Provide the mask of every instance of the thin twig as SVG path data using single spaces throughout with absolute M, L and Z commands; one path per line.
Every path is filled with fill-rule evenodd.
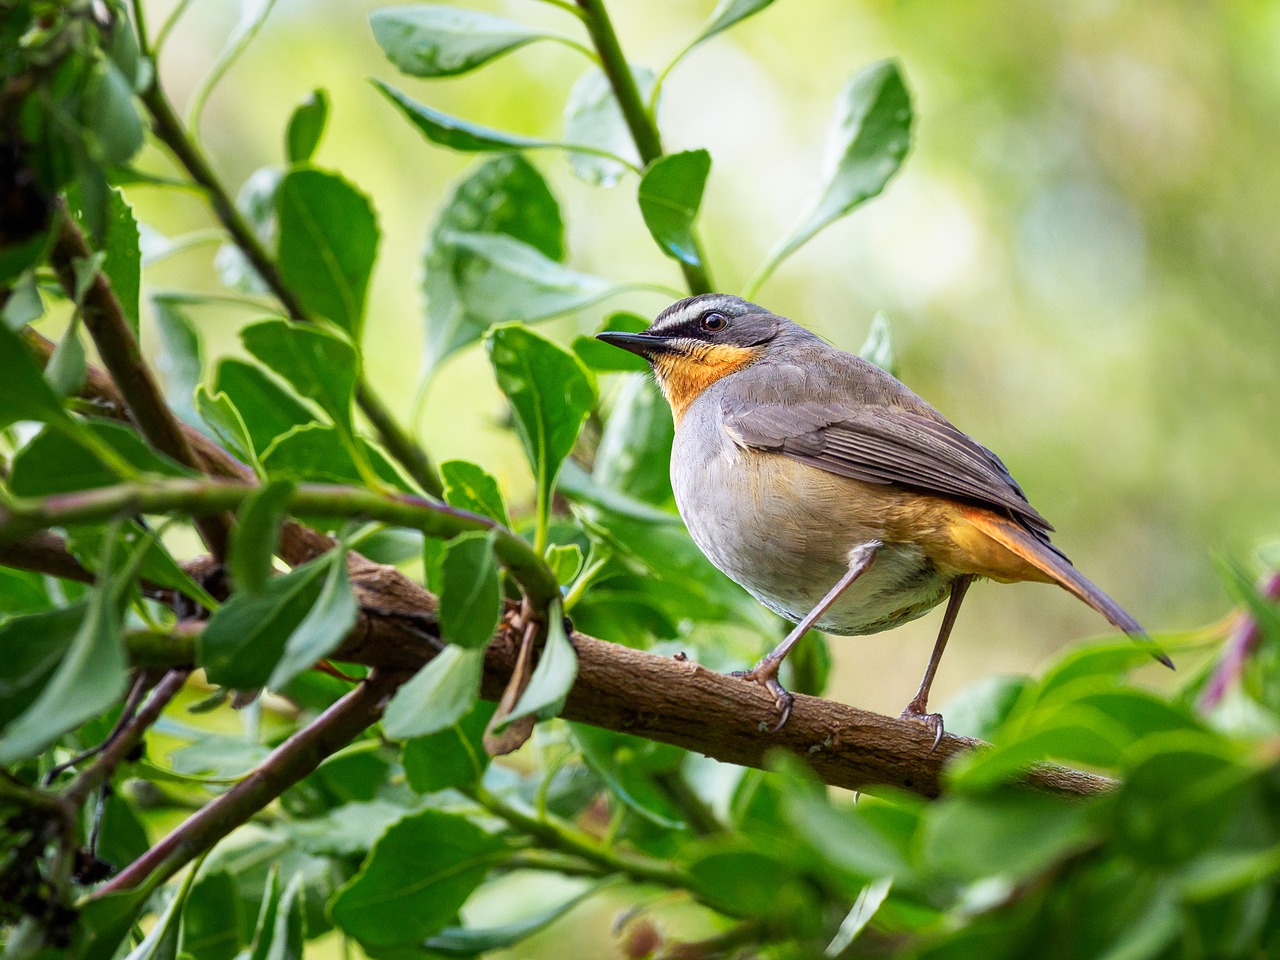
M 155 687 L 147 701 L 126 724 L 112 733 L 103 746 L 95 763 L 79 775 L 63 792 L 63 799 L 76 806 L 84 802 L 91 793 L 107 781 L 121 762 L 134 750 L 165 708 L 183 687 L 189 673 L 187 669 L 170 670 Z
M 309 724 L 291 736 L 240 782 L 194 814 L 134 862 L 94 892 L 93 899 L 119 891 L 162 883 L 313 771 L 326 758 L 352 741 L 379 718 L 387 698 L 403 678 L 376 672 Z
M 311 318 L 296 293 L 285 284 L 276 263 L 238 208 L 199 147 L 188 135 L 157 79 L 142 94 L 141 98 L 152 118 L 153 130 L 195 182 L 203 188 L 216 217 L 290 318 L 299 322 L 309 322 Z M 363 378 L 358 384 L 356 402 L 388 451 L 428 495 L 436 497 L 442 496 L 443 486 L 438 473 L 425 451 L 390 413 L 388 408 Z
M 643 100 L 610 19 L 603 0 L 577 0 L 583 20 L 600 60 L 602 69 L 610 85 L 644 167 L 661 158 L 664 153 L 659 131 Z M 695 263 L 678 261 L 690 293 L 695 294 L 710 293 L 713 287 L 706 264 L 706 258 L 695 235 L 694 242 Z

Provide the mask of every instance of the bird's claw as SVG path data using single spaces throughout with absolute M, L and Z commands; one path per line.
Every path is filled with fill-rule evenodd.
M 779 713 L 779 718 L 775 724 L 768 729 L 768 733 L 777 733 L 788 722 L 794 703 L 794 696 L 784 688 L 777 679 L 778 665 L 763 661 L 748 671 L 734 671 L 728 675 L 760 684 L 773 696 Z
M 940 743 L 945 731 L 944 728 L 942 715 L 938 713 L 927 713 L 919 706 L 913 702 L 906 707 L 900 715 L 900 719 L 911 720 L 923 724 L 934 736 L 930 752 L 935 751 Z

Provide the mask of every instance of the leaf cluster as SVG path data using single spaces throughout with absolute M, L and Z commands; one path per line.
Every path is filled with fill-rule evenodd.
M 644 650 L 692 652 L 712 670 L 746 665 L 780 625 L 707 563 L 678 522 L 666 469 L 674 430 L 667 407 L 631 356 L 609 351 L 585 332 L 564 343 L 533 325 L 611 302 L 605 329 L 640 330 L 647 321 L 613 301 L 654 282 L 598 278 L 572 267 L 549 153 L 592 186 L 634 188 L 639 219 L 692 292 L 711 285 L 696 223 L 714 166 L 705 148 L 665 153 L 658 123 L 663 81 L 687 54 L 771 4 L 723 0 L 684 50 L 660 71 L 625 62 L 603 4 L 583 1 L 563 34 L 459 7 L 418 3 L 374 12 L 371 38 L 410 79 L 456 77 L 545 41 L 566 44 L 591 62 L 565 97 L 563 135 L 529 136 L 477 126 L 378 79 L 376 105 L 396 111 L 433 145 L 479 156 L 423 231 L 424 385 L 454 355 L 482 345 L 532 480 L 532 502 L 511 501 L 491 469 L 462 459 L 435 463 L 377 399 L 363 371 L 364 328 L 382 239 L 375 199 L 318 158 L 333 105 L 321 89 L 296 106 L 282 131 L 280 160 L 250 175 L 234 199 L 203 159 L 197 124 L 204 99 L 260 28 L 272 5 L 250 3 L 182 124 L 169 106 L 152 64 L 186 4 L 151 38 L 142 5 L 26 0 L 0 13 L 4 189 L 34 213 L 0 243 L 0 562 L 0 914 L 7 957 L 295 957 L 333 931 L 375 958 L 473 957 L 516 945 L 623 888 L 634 905 L 617 922 L 618 943 L 633 956 L 709 956 L 737 949 L 774 956 L 1057 957 L 1261 956 L 1280 951 L 1280 794 L 1272 747 L 1280 722 L 1276 603 L 1229 564 L 1226 580 L 1249 611 L 1253 646 L 1240 685 L 1212 710 L 1197 707 L 1216 680 L 1210 662 L 1167 698 L 1130 682 L 1146 651 L 1104 643 L 1071 651 L 1040 679 L 997 678 L 947 708 L 948 724 L 994 744 L 955 764 L 940 802 L 887 792 L 835 798 L 790 755 L 752 771 L 625 733 L 556 720 L 579 670 L 568 626 Z M 859 70 L 839 94 L 814 201 L 758 271 L 753 288 L 819 231 L 882 191 L 907 154 L 913 115 L 899 66 L 887 60 Z M 216 222 L 218 292 L 151 289 L 144 266 L 200 245 L 203 238 L 161 236 L 134 217 L 131 185 L 201 188 Z M 167 455 L 95 392 L 86 332 L 115 381 L 153 376 L 136 342 L 145 318 L 160 336 L 161 417 L 228 455 L 229 469 Z M 350 737 L 326 738 L 367 674 L 347 653 L 373 620 L 395 614 L 435 655 Z M 1026 767 L 1053 759 L 1116 777 L 1115 790 L 1086 798 L 1031 793 L 1014 785 Z M 417 578 L 438 603 L 413 613 L 368 608 L 357 576 L 372 560 Z M 497 634 L 528 646 L 500 707 L 482 698 L 486 648 Z M 208 307 L 231 301 L 251 308 L 233 356 L 208 354 Z M 789 662 L 792 688 L 821 695 L 831 663 L 816 636 Z M 178 177 L 135 168 L 146 118 L 178 165 Z M 886 319 L 877 317 L 862 353 L 888 370 L 896 364 Z M 120 366 L 88 311 L 117 315 L 130 366 Z M 519 763 L 494 762 L 493 743 L 540 722 Z M 214 849 L 184 844 L 211 809 L 230 818 Z M 56 571 L 20 552 L 36 534 L 56 538 Z M 675 934 L 673 898 L 690 905 L 698 935 Z M 53 346 L 31 328 L 58 314 L 70 318 Z M 1163 638 L 1194 661 L 1213 637 Z M 87 233 L 92 256 L 67 257 L 62 239 Z M 485 909 L 503 898 L 531 906 L 514 914 Z

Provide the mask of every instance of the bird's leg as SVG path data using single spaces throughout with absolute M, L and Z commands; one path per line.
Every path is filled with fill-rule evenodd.
M 915 696 L 901 714 L 901 718 L 921 721 L 934 735 L 933 750 L 938 746 L 944 731 L 941 713 L 927 713 L 928 696 L 939 663 L 957 618 L 966 591 L 975 578 L 971 576 L 963 576 L 953 582 L 944 618 L 922 681 Z
M 785 690 L 777 679 L 781 664 L 792 648 L 813 625 L 838 599 L 849 586 L 871 566 L 881 541 L 870 541 L 853 548 L 849 555 L 849 569 L 819 602 L 788 634 L 778 645 L 751 670 L 733 674 L 763 685 L 774 697 L 781 716 L 769 732 L 776 732 L 782 728 L 789 718 L 794 698 L 792 694 Z

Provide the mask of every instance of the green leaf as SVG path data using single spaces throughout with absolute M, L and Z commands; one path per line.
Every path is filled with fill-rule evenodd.
M 505 851 L 503 841 L 487 834 L 464 817 L 426 809 L 410 815 L 392 825 L 374 847 L 358 874 L 340 889 L 330 908 L 333 919 L 344 931 L 370 946 L 385 946 L 416 943 L 444 929 L 455 917 L 459 909 Z
M 514 21 L 475 11 L 441 5 L 421 3 L 402 7 L 385 8 L 374 12 L 369 18 L 374 37 L 390 61 L 403 72 L 411 76 L 429 78 L 460 75 L 534 40 L 551 35 Z
M 678 775 L 684 754 L 673 746 L 645 741 L 632 736 L 575 723 L 571 725 L 572 739 L 587 766 L 600 778 L 612 794 L 635 813 L 657 826 L 667 829 L 685 829 L 685 822 L 666 790 L 656 782 L 655 777 Z
M 835 936 L 824 952 L 826 957 L 839 957 L 853 943 L 871 921 L 888 896 L 892 885 L 891 878 L 882 878 L 867 885 L 858 895 Z
M 944 703 L 940 711 L 945 718 L 948 731 L 980 739 L 991 739 L 1007 718 L 1020 697 L 1034 683 L 1029 678 L 1017 676 L 994 675 L 969 686 Z
M 0 307 L 0 324 L 15 332 L 20 331 L 22 327 L 39 319 L 44 315 L 45 307 L 34 271 L 27 271 L 18 278 L 12 281 L 8 299 Z M 5 277 L 0 282 L 10 282 Z
M 1091 842 L 1090 807 L 1082 801 L 1011 789 L 980 797 L 954 796 L 938 801 L 926 821 L 922 852 L 933 873 L 966 882 L 996 875 L 1016 883 L 1040 873 L 1050 865 Z
M 113 960 L 120 955 L 120 946 L 128 935 L 147 895 L 142 891 L 128 890 L 109 893 L 86 899 L 79 909 L 71 955 L 80 960 Z
M 353 592 L 348 573 L 346 550 L 336 549 L 326 555 L 328 567 L 320 594 L 307 614 L 287 639 L 283 654 L 267 681 L 268 688 L 280 691 L 296 676 L 336 650 L 355 625 L 359 612 L 359 605 Z
M 770 6 L 773 0 L 720 0 L 711 15 L 707 23 L 691 45 L 690 49 Z
M 205 669 L 209 682 L 233 689 L 255 689 L 264 685 L 283 654 L 290 637 L 304 620 L 321 592 L 321 576 L 327 572 L 329 561 L 327 554 L 282 575 L 269 578 L 261 592 L 254 594 L 237 592 L 214 613 L 197 640 L 197 659 Z
M 781 783 L 783 816 L 794 832 L 808 844 L 814 854 L 841 874 L 864 882 L 909 875 L 909 863 L 890 839 L 879 832 L 858 809 L 833 804 L 800 761 L 788 755 L 778 754 L 773 765 L 787 775 Z
M 108 194 L 106 233 L 102 247 L 105 257 L 101 268 L 107 277 L 135 338 L 139 337 L 141 270 L 141 258 L 138 227 L 132 210 L 119 189 L 112 189 Z
M 314 422 L 315 417 L 311 410 L 265 371 L 254 365 L 240 360 L 228 358 L 219 363 L 213 393 L 224 393 L 229 398 L 248 430 L 253 448 L 260 456 L 271 445 L 272 441 L 295 427 Z
M 776 917 L 781 901 L 780 892 L 794 884 L 794 875 L 787 861 L 755 850 L 735 849 L 731 839 L 726 843 L 712 845 L 710 849 L 699 851 L 689 864 L 687 869 L 699 894 L 715 904 L 756 917 Z
M 638 166 L 639 159 L 629 128 L 618 104 L 609 80 L 599 68 L 592 67 L 577 80 L 571 89 L 564 110 L 565 140 L 575 145 L 589 146 L 617 156 L 618 160 L 593 154 L 570 151 L 569 157 L 574 173 L 587 184 L 607 187 L 615 185 L 628 169 L 621 159 Z M 632 75 L 642 99 L 647 101 L 652 91 L 655 77 L 648 67 L 632 67 Z
M 564 628 L 562 608 L 558 599 L 548 606 L 547 636 L 536 667 L 525 691 L 503 723 L 504 728 L 515 721 L 529 715 L 537 715 L 539 719 L 548 719 L 559 713 L 578 673 L 578 661 L 576 652 Z
M 197 871 L 193 868 L 187 874 L 179 888 L 144 939 L 127 955 L 126 960 L 176 960 L 178 953 L 182 914 Z
M 592 886 L 548 909 L 513 922 L 485 928 L 448 927 L 426 940 L 423 945 L 424 950 L 450 957 L 471 958 L 483 953 L 514 947 L 534 934 L 546 928 L 600 889 L 601 883 Z
M 653 162 L 643 173 L 638 187 L 638 203 L 646 226 L 661 249 L 670 257 L 690 265 L 700 265 L 693 229 L 712 161 L 707 150 L 693 150 L 664 156 Z
M 227 394 L 222 392 L 212 393 L 206 386 L 202 385 L 196 389 L 194 397 L 194 408 L 199 419 L 212 433 L 214 437 L 234 455 L 252 467 L 255 473 L 261 475 L 262 471 L 250 432 L 238 410 Z
M 83 344 L 80 338 L 80 326 L 79 317 L 75 316 L 55 348 L 44 371 L 45 379 L 60 397 L 66 397 L 76 392 L 83 386 L 87 371 L 87 363 Z
M 295 428 L 277 439 L 268 449 L 262 459 L 267 476 L 293 479 L 304 482 L 363 484 L 365 480 L 337 428 L 316 422 Z M 411 489 L 382 452 L 362 438 L 355 439 L 376 476 L 390 486 L 409 493 Z
M 329 100 L 326 91 L 322 89 L 316 89 L 294 109 L 286 129 L 286 156 L 290 164 L 303 164 L 310 161 L 320 141 L 326 125 L 329 109 Z
M 492 760 L 483 747 L 484 733 L 496 709 L 496 704 L 480 701 L 455 724 L 434 734 L 409 740 L 404 744 L 403 763 L 406 780 L 415 792 L 427 794 L 454 787 L 469 786 L 479 781 Z
M 126 585 L 115 580 L 118 546 L 114 532 L 108 537 L 99 568 L 99 583 L 90 596 L 83 619 L 65 654 L 32 704 L 5 728 L 0 744 L 0 765 L 35 756 L 54 743 L 60 736 L 110 708 L 124 693 L 127 683 L 128 667 L 121 626 L 122 611 L 121 596 Z
M 477 702 L 484 660 L 484 649 L 469 649 L 450 644 L 396 691 L 387 706 L 383 720 L 383 731 L 392 739 L 405 740 L 432 735 L 451 728 L 470 712 Z
M 204 960 L 233 960 L 239 951 L 240 942 L 238 935 L 240 905 L 233 880 L 227 872 L 204 870 L 199 876 L 189 896 L 183 918 L 181 944 L 181 953 Z
M 172 408 L 185 421 L 193 424 L 199 422 L 194 397 L 203 377 L 203 357 L 199 335 L 189 317 L 172 298 L 156 296 L 151 299 L 153 313 L 160 336 L 162 351 L 155 365 L 164 384 L 166 398 Z
M 339 175 L 313 169 L 292 169 L 281 182 L 278 197 L 279 238 L 278 255 L 281 278 L 295 292 L 306 310 L 332 320 L 359 342 L 363 322 L 367 291 L 380 237 L 376 216 L 368 198 Z
M 566 585 L 575 577 L 582 566 L 584 558 L 581 547 L 575 543 L 562 545 L 553 543 L 546 551 L 545 560 L 558 582 L 562 585 Z
M 640 356 L 611 346 L 591 336 L 578 336 L 573 340 L 572 348 L 582 362 L 591 370 L 604 373 L 623 372 L 649 373 L 651 368 L 648 362 Z M 596 332 L 612 331 L 634 333 L 644 331 L 650 324 L 649 320 L 632 313 L 620 311 L 610 314 Z
M 540 538 L 537 547 L 541 549 L 545 540 L 545 525 L 556 477 L 565 458 L 573 448 L 583 423 L 596 401 L 596 391 L 588 373 L 575 356 L 547 339 L 521 325 L 505 325 L 492 330 L 486 341 L 498 385 L 510 401 L 516 427 L 537 482 Z
M 623 383 L 602 433 L 596 454 L 593 478 L 602 485 L 652 504 L 666 504 L 672 500 L 669 465 L 674 434 L 674 424 L 670 408 L 650 377 L 629 377 Z
M 267 166 L 254 171 L 245 181 L 236 197 L 236 206 L 269 253 L 275 250 L 278 230 L 277 200 L 280 183 L 285 173 L 277 166 Z M 269 294 L 270 290 L 238 246 L 233 243 L 226 243 L 218 251 L 213 262 L 222 283 L 231 289 L 260 294 Z
M 375 79 L 375 85 L 409 120 L 425 136 L 433 142 L 461 152 L 483 152 L 562 147 L 559 143 L 516 135 L 474 124 L 446 114 L 412 100 L 396 89 Z
M 305 946 L 304 927 L 304 874 L 299 870 L 292 876 L 282 895 L 278 891 L 278 874 L 273 873 L 260 915 L 253 943 L 249 955 L 249 960 L 302 960 Z
M 0 729 L 22 714 L 35 701 L 53 673 L 64 660 L 85 618 L 86 604 L 81 602 L 58 609 L 46 610 L 26 615 L 9 617 L 0 623 Z
M 517 320 L 529 322 L 545 319 L 585 307 L 608 296 L 614 288 L 606 279 L 571 270 L 548 258 L 532 246 L 506 235 L 451 232 L 441 236 L 441 241 L 471 255 L 466 271 L 458 279 L 457 294 L 466 312 L 487 325 Z
M 496 479 L 477 464 L 462 460 L 449 460 L 441 463 L 439 468 L 444 486 L 444 499 L 449 505 L 488 517 L 506 526 L 510 527 L 510 518 Z
M 345 340 L 313 325 L 293 323 L 282 319 L 269 319 L 241 329 L 240 335 L 246 349 L 264 364 L 285 379 L 303 396 L 317 403 L 333 421 L 349 435 L 353 432 L 351 409 L 357 377 L 357 361 L 355 349 Z
M 821 177 L 822 192 L 796 228 L 770 255 L 765 273 L 798 249 L 821 230 L 879 193 L 900 166 L 909 146 L 912 115 L 910 99 L 897 66 L 893 61 L 884 60 L 874 64 L 855 75 L 841 93 L 828 139 L 826 167 Z
M 877 312 L 873 319 L 866 339 L 857 352 L 860 357 L 877 366 L 894 376 L 898 374 L 898 364 L 892 341 L 890 325 L 887 316 L 882 312 Z
M 60 430 L 48 427 L 18 451 L 14 459 L 10 488 L 17 496 L 35 497 L 69 493 L 111 485 L 121 480 L 116 472 Z M 78 427 L 95 435 L 100 444 L 113 450 L 120 458 L 141 472 L 174 477 L 192 477 L 195 473 L 152 449 L 131 428 L 112 421 L 97 420 L 82 424 Z
M 4 324 L 0 324 L 0 383 L 4 383 L 4 389 L 0 391 L 0 430 L 18 421 L 31 420 L 60 425 L 64 428 L 73 428 L 73 422 L 64 409 L 60 400 L 46 380 L 19 334 Z
M 95 66 L 82 100 L 82 121 L 94 137 L 102 161 L 110 165 L 124 164 L 142 147 L 144 131 L 134 103 L 132 84 L 112 61 L 100 58 Z
M 488 159 L 454 188 L 433 230 L 425 251 L 424 292 L 426 303 L 426 349 L 423 368 L 430 374 L 445 358 L 479 340 L 492 323 L 492 318 L 474 313 L 460 292 L 477 259 L 472 253 L 448 241 L 449 234 L 462 232 L 506 235 L 527 244 L 548 259 L 559 262 L 565 258 L 563 223 L 558 203 L 537 170 L 521 156 L 513 154 Z
M 251 594 L 259 594 L 272 576 L 274 567 L 273 558 L 277 551 L 288 502 L 294 491 L 294 484 L 286 480 L 275 480 L 252 493 L 242 504 L 231 532 L 227 561 L 227 567 L 236 590 Z
M 484 649 L 492 638 L 502 615 L 503 601 L 498 565 L 493 550 L 495 534 L 472 533 L 460 536 L 448 542 L 442 560 L 439 623 L 442 638 L 449 643 L 470 649 Z

